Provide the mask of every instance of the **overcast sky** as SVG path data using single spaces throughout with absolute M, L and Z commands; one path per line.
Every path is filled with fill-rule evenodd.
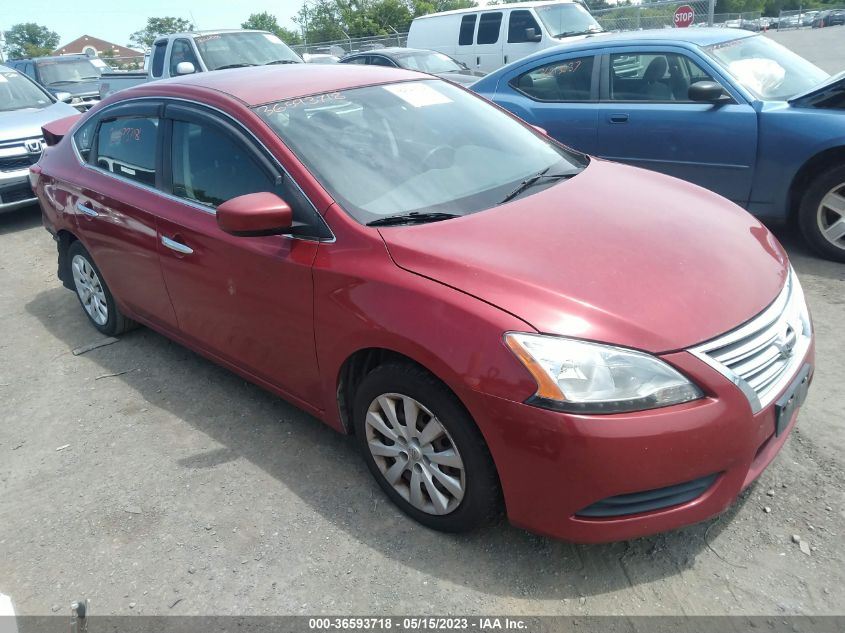
M 0 30 L 4 31 L 14 24 L 24 22 L 34 22 L 46 26 L 59 34 L 61 44 L 67 43 L 84 34 L 95 36 L 120 45 L 127 45 L 130 34 L 144 27 L 148 17 L 174 16 L 190 19 L 198 29 L 237 28 L 252 13 L 267 11 L 277 16 L 280 24 L 288 28 L 296 28 L 290 19 L 302 5 L 302 0 L 249 0 L 242 2 L 235 0 L 85 0 L 0 0 Z

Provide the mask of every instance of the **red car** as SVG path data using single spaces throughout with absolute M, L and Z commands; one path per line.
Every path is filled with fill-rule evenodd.
M 581 542 L 625 539 L 687 525 L 724 511 L 778 453 L 793 426 L 813 373 L 813 334 L 802 290 L 781 246 L 755 218 L 713 193 L 681 181 L 579 154 L 464 89 L 426 75 L 377 67 L 290 65 L 205 73 L 145 85 L 113 95 L 76 121 L 46 127 L 51 146 L 31 173 L 47 227 L 58 244 L 59 278 L 75 292 L 94 327 L 111 336 L 143 323 L 294 403 L 342 433 L 354 433 L 374 478 L 400 508 L 426 526 L 449 531 L 469 530 L 505 511 L 512 523 L 540 533 Z

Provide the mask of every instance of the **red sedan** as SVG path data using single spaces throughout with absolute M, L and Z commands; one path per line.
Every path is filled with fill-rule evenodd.
M 495 106 L 448 82 L 396 69 L 300 65 L 202 73 L 119 92 L 77 120 L 45 129 L 52 145 L 31 173 L 47 227 L 58 244 L 59 278 L 76 293 L 91 323 L 103 334 L 118 335 L 140 322 L 278 394 L 343 433 L 354 433 L 368 466 L 384 491 L 403 511 L 429 527 L 450 531 L 470 530 L 505 511 L 514 525 L 575 542 L 626 539 L 698 522 L 725 510 L 774 458 L 793 426 L 813 373 L 813 333 L 801 287 L 780 245 L 754 217 L 711 192 L 668 177 L 595 159 L 564 147 Z

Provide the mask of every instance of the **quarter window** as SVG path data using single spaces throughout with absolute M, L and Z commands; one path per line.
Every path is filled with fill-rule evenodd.
M 535 34 L 541 34 L 540 28 L 533 16 L 528 10 L 514 10 L 510 12 L 508 27 L 508 43 L 522 43 L 532 41 L 527 36 L 527 29 L 534 29 Z
M 79 128 L 74 135 L 74 143 L 81 157 L 85 162 L 89 162 L 91 149 L 93 145 L 94 135 L 98 121 L 91 119 Z
M 476 22 L 477 20 L 477 14 L 472 14 L 470 15 L 464 15 L 461 21 L 459 37 L 459 45 L 472 45 Z
M 688 92 L 690 84 L 700 81 L 713 81 L 712 76 L 684 54 L 661 53 L 623 54 L 615 54 L 610 56 L 610 101 L 643 101 L 660 102 L 673 101 L 688 102 Z
M 502 12 L 492 12 L 488 13 L 483 13 L 480 18 L 477 39 L 477 44 L 495 44 L 498 40 L 501 27 L 502 17 Z
M 100 125 L 96 139 L 96 163 L 98 167 L 128 179 L 151 186 L 155 185 L 155 168 L 158 139 L 159 119 L 151 117 L 123 117 L 105 121 Z
M 151 73 L 153 77 L 158 77 L 162 76 L 164 68 L 165 54 L 167 46 L 167 40 L 155 43 L 151 64 Z
M 541 66 L 523 74 L 511 81 L 511 86 L 517 90 L 536 100 L 558 102 L 569 102 L 588 101 L 592 99 L 592 81 L 594 61 L 594 57 L 583 57 L 585 58 L 568 59 Z

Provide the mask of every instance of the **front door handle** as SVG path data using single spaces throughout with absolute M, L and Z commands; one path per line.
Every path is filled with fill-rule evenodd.
M 98 217 L 98 212 L 82 203 L 83 202 L 78 202 L 76 206 L 78 210 L 85 215 L 89 217 Z
M 608 115 L 608 119 L 610 123 L 625 123 L 629 120 L 629 115 L 625 113 L 615 113 Z
M 193 250 L 188 246 L 169 238 L 165 236 L 161 236 L 161 242 L 163 246 L 179 253 L 184 254 L 192 254 Z

